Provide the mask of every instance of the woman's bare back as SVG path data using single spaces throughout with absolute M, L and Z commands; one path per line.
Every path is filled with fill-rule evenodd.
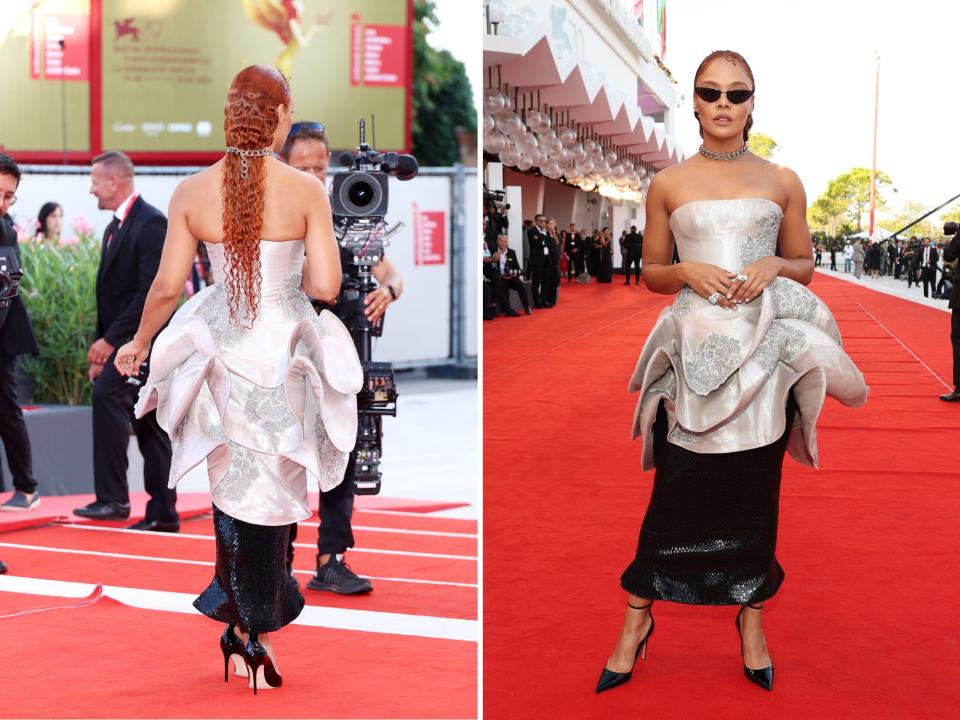
M 260 237 L 272 241 L 283 241 L 304 239 L 307 228 L 307 214 L 305 204 L 311 202 L 311 196 L 317 192 L 316 181 L 309 175 L 288 167 L 280 161 L 265 157 L 266 173 L 264 192 L 263 224 Z M 208 243 L 219 243 L 223 241 L 223 205 L 221 191 L 223 179 L 224 160 L 219 161 L 182 182 L 187 205 L 185 209 L 188 227 L 193 237 Z

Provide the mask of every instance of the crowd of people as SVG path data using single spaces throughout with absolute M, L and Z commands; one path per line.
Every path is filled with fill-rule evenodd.
M 484 214 L 484 241 L 482 252 L 483 294 L 483 318 L 490 321 L 499 315 L 507 317 L 520 317 L 511 302 L 511 292 L 516 292 L 525 314 L 530 315 L 534 309 L 554 308 L 559 303 L 559 288 L 564 277 L 569 282 L 589 283 L 593 281 L 608 284 L 613 282 L 613 238 L 610 226 L 592 230 L 579 229 L 571 222 L 566 230 L 558 230 L 557 221 L 540 213 L 522 223 L 526 254 L 522 265 L 515 250 L 508 248 L 507 222 L 505 213 L 491 206 Z M 630 231 L 624 229 L 619 240 L 626 285 L 634 273 L 636 286 L 640 284 L 643 234 L 632 225 Z
M 822 241 L 815 244 L 815 265 L 821 268 L 829 256 L 829 270 L 853 274 L 858 279 L 865 275 L 875 279 L 885 275 L 907 283 L 907 288 L 923 286 L 923 296 L 938 299 L 948 299 L 954 280 L 956 263 L 943 260 L 943 245 L 932 238 L 911 236 L 908 240 L 865 241 L 848 239 L 841 248 L 835 245 L 828 250 Z M 841 259 L 843 264 L 842 270 L 837 267 Z

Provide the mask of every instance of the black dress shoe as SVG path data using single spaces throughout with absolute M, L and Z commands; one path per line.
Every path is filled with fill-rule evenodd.
M 953 392 L 940 396 L 940 400 L 947 402 L 960 402 L 960 388 L 955 388 Z
M 124 520 L 128 518 L 130 513 L 130 504 L 113 502 L 105 503 L 96 501 L 86 506 L 73 510 L 73 514 L 81 517 L 98 520 Z
M 535 303 L 533 307 L 537 309 L 541 309 L 545 306 L 541 303 Z
M 533 314 L 532 313 L 532 310 L 528 307 L 524 309 L 524 314 L 529 315 Z
M 516 312 L 517 311 L 509 310 L 507 311 L 503 314 L 507 317 L 520 317 L 520 313 Z
M 144 519 L 133 525 L 128 528 L 132 530 L 162 532 L 169 532 L 174 533 L 179 532 L 180 526 L 178 521 L 164 521 L 148 520 Z
M 6 573 L 7 571 L 7 567 L 1 560 L 0 562 L 0 574 Z
M 318 554 L 318 566 L 314 577 L 308 582 L 307 587 L 314 590 L 326 590 L 341 594 L 359 594 L 371 592 L 373 588 L 370 581 L 355 574 L 343 560 L 341 555 L 335 555 L 325 564 L 320 567 Z

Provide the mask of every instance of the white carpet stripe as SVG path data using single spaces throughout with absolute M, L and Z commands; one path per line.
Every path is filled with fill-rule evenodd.
M 160 533 L 149 531 L 134 530 L 127 528 L 118 528 L 78 524 L 65 524 L 61 526 L 74 529 L 94 531 L 127 533 L 174 538 L 197 539 L 214 541 L 214 536 L 210 535 L 185 533 L 181 532 L 175 533 Z M 476 561 L 477 555 L 465 555 L 432 553 L 371 548 L 350 548 L 349 553 L 356 553 L 382 554 L 456 560 L 469 560 Z M 294 547 L 315 548 L 315 544 L 294 542 Z
M 134 560 L 193 565 L 213 567 L 215 563 L 211 561 L 204 561 L 153 556 L 138 555 L 100 551 L 53 547 L 0 542 L 0 547 L 70 554 L 95 556 Z M 407 578 L 383 577 L 364 575 L 372 580 L 461 587 L 476 588 L 478 584 L 463 583 L 448 581 L 427 580 Z M 312 576 L 312 571 L 294 570 L 298 574 Z M 310 545 L 304 545 L 304 547 L 315 547 Z
M 336 629 L 472 642 L 477 642 L 477 621 L 364 610 L 307 606 L 293 624 Z M 104 594 L 126 605 L 142 609 L 193 614 L 198 613 L 192 605 L 193 594 L 103 585 Z M 85 597 L 94 590 L 93 584 L 4 575 L 0 577 L 0 591 L 58 597 Z

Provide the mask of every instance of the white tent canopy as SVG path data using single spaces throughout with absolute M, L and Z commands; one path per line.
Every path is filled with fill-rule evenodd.
M 893 233 L 885 230 L 883 228 L 877 227 L 872 238 L 875 239 L 886 240 L 893 236 Z M 862 232 L 847 236 L 847 239 L 867 239 L 871 238 L 870 234 L 866 231 L 862 231 Z

